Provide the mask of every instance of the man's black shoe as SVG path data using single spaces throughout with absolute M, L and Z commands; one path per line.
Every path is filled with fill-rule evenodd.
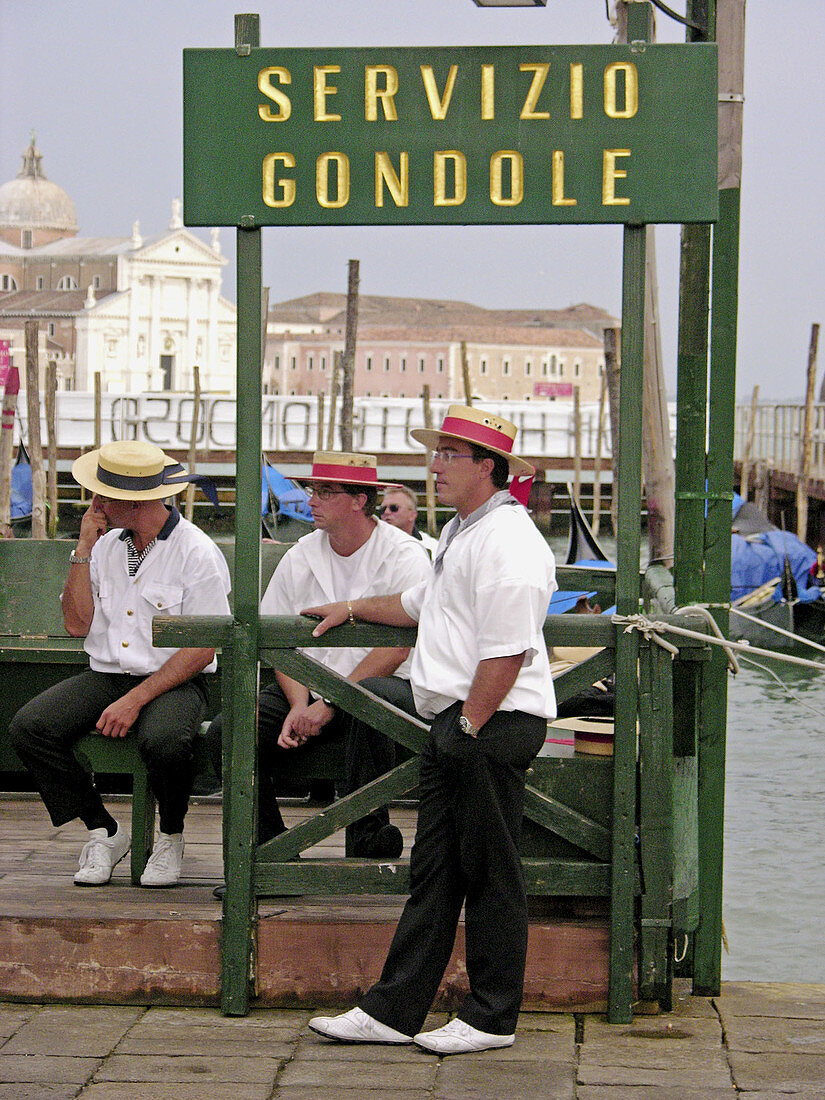
M 354 845 L 353 853 L 355 857 L 362 858 L 395 859 L 401 856 L 403 849 L 403 837 L 399 828 L 391 824 L 385 824 L 368 837 L 362 839 Z

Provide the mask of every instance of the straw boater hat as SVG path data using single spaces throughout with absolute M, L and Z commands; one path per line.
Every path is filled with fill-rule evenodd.
M 298 479 L 307 484 L 332 482 L 364 488 L 386 488 L 395 484 L 377 480 L 377 459 L 375 455 L 338 452 L 316 451 L 313 456 L 312 472 L 309 476 Z
M 94 493 L 117 500 L 147 501 L 164 499 L 179 493 L 187 484 L 189 477 L 179 463 L 165 455 L 163 451 L 154 444 L 138 441 L 120 441 L 106 444 L 79 457 L 72 466 L 72 476 L 84 487 Z
M 449 436 L 484 448 L 507 459 L 510 472 L 516 475 L 532 475 L 536 472 L 533 466 L 519 457 L 511 454 L 517 430 L 514 424 L 498 416 L 473 406 L 450 405 L 440 430 L 424 429 L 412 429 L 409 435 L 428 448 L 436 448 L 442 437 Z

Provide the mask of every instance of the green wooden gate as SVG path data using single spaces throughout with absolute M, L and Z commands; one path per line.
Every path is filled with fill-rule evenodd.
M 227 773 L 224 816 L 227 888 L 224 906 L 222 1006 L 229 1015 L 248 1011 L 257 897 L 275 893 L 406 891 L 405 866 L 365 861 L 297 861 L 300 851 L 414 786 L 424 727 L 294 650 L 316 644 L 306 620 L 259 617 L 262 311 L 261 228 L 268 225 L 620 222 L 624 228 L 616 605 L 623 616 L 639 611 L 643 332 L 646 223 L 661 221 L 709 223 L 717 217 L 715 45 L 648 46 L 649 4 L 631 5 L 630 46 L 405 50 L 261 50 L 257 16 L 236 16 L 235 50 L 191 50 L 184 54 L 184 218 L 187 224 L 236 225 L 238 310 L 236 535 L 233 619 L 155 620 L 158 643 L 214 645 L 222 650 Z M 547 621 L 547 642 L 603 647 L 601 653 L 556 682 L 561 699 L 615 670 L 617 683 L 613 760 L 536 761 L 528 779 L 526 877 L 532 894 L 608 896 L 611 915 L 609 1018 L 617 1023 L 632 1019 L 638 912 L 638 988 L 668 1003 L 675 882 L 690 882 L 697 849 L 675 843 L 684 786 L 674 762 L 681 715 L 674 726 L 673 678 L 696 684 L 693 666 L 707 656 L 701 643 L 682 644 L 677 662 L 633 630 L 619 630 L 605 617 L 550 617 Z M 290 673 L 349 711 L 370 717 L 413 755 L 388 774 L 264 845 L 255 848 L 255 721 L 259 659 Z M 402 632 L 356 623 L 325 636 L 323 645 L 410 644 Z M 585 579 L 568 570 L 569 584 L 591 587 L 592 573 Z M 694 730 L 698 700 L 682 722 Z

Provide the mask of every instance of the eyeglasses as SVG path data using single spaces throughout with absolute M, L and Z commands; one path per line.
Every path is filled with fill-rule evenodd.
M 432 465 L 436 460 L 443 465 L 448 466 L 454 461 L 461 459 L 472 459 L 474 455 L 460 453 L 450 450 L 433 450 L 429 452 L 429 464 Z
M 346 490 L 340 489 L 333 489 L 327 486 L 313 486 L 306 487 L 306 491 L 310 499 L 314 496 L 323 501 L 327 501 L 336 495 L 346 494 Z
M 382 514 L 386 511 L 394 514 L 400 512 L 400 505 L 396 504 L 384 504 L 379 508 L 379 513 Z

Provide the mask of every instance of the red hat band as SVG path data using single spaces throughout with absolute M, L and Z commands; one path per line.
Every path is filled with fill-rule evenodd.
M 319 464 L 313 464 L 312 469 L 311 479 L 339 480 L 349 483 L 362 483 L 366 485 L 377 485 L 377 471 L 375 467 L 355 467 L 347 465 Z
M 444 420 L 438 434 L 453 435 L 469 440 L 483 447 L 493 447 L 511 453 L 514 440 L 504 433 L 488 426 L 466 419 L 447 416 Z

